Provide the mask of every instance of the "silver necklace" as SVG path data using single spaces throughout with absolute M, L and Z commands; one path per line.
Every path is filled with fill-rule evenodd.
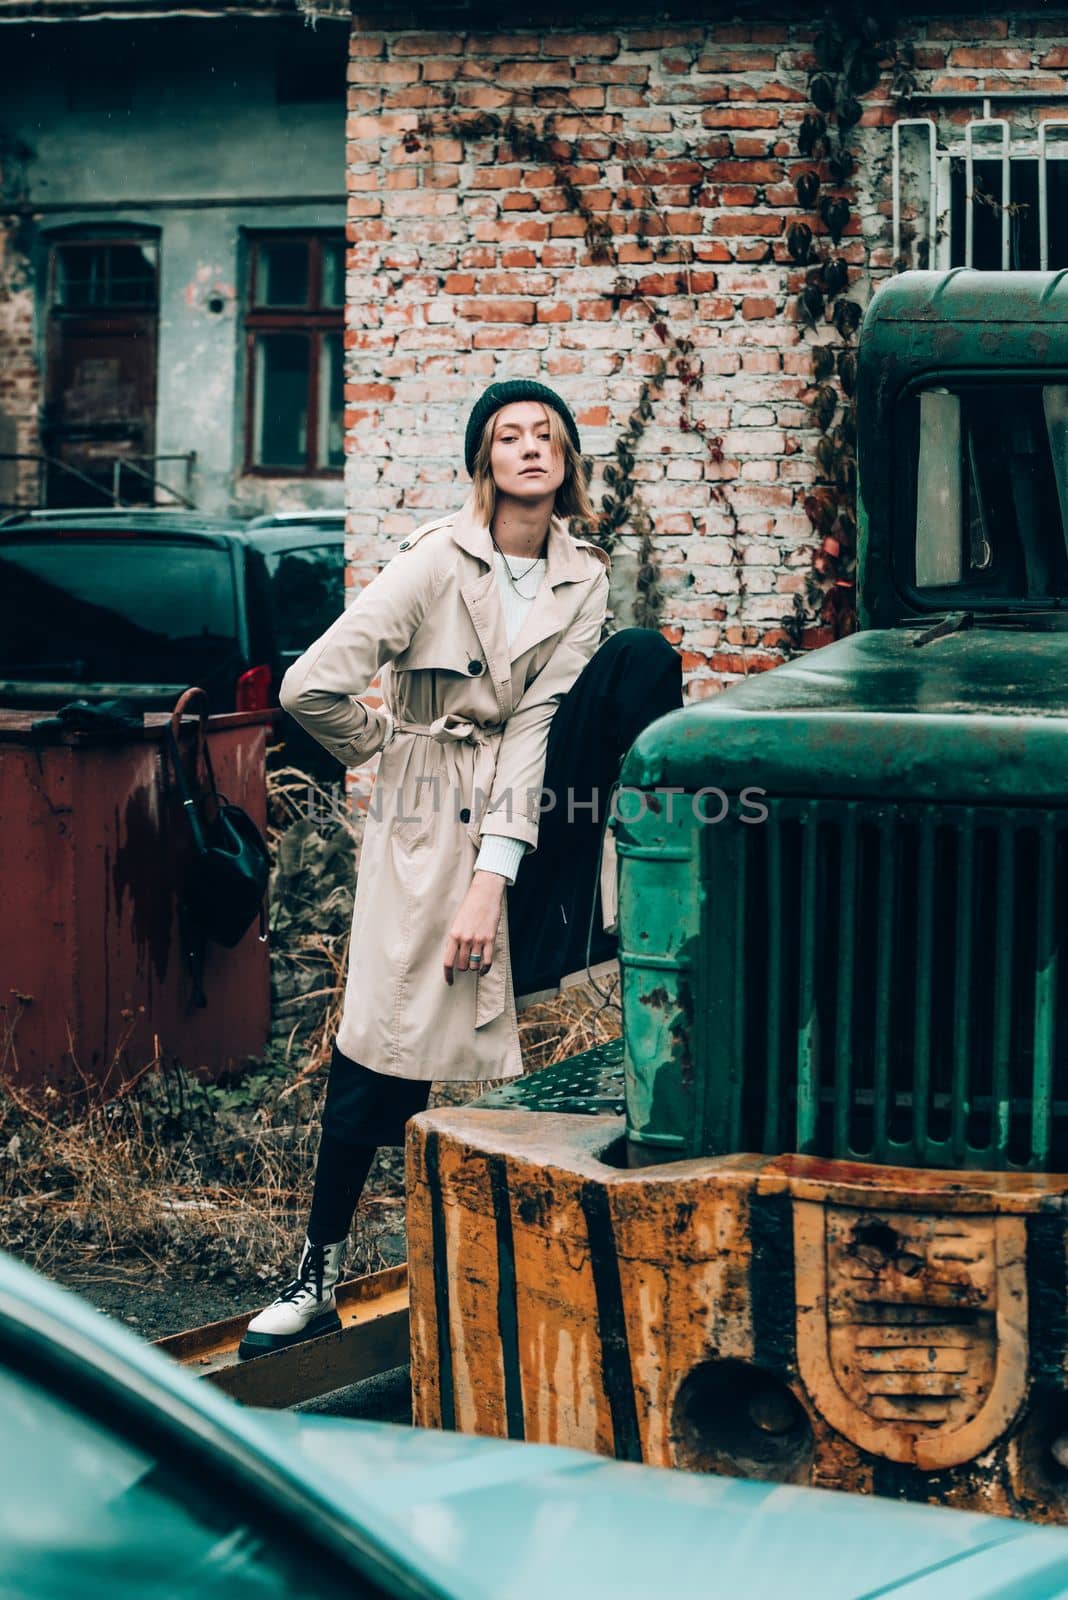
M 491 532 L 491 540 L 497 552 L 501 556 L 506 574 L 513 588 L 524 598 L 530 598 L 523 594 L 518 585 L 544 558 L 538 556 L 522 573 L 514 574 L 511 569 L 508 558 L 500 548 Z

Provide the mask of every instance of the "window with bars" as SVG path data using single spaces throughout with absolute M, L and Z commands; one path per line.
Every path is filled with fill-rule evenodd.
M 965 124 L 958 142 L 942 146 L 933 117 L 902 118 L 893 127 L 893 251 L 897 266 L 943 269 L 965 266 L 983 270 L 1042 270 L 1068 267 L 1068 118 L 1048 118 L 1033 129 L 1014 128 L 1009 118 L 984 115 Z
M 248 379 L 246 468 L 249 472 L 289 476 L 335 474 L 343 467 L 343 324 L 345 244 L 342 234 L 290 233 L 256 235 L 249 240 L 246 324 Z

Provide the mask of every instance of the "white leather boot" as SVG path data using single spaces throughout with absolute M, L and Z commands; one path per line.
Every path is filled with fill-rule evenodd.
M 239 1348 L 239 1359 L 244 1360 L 330 1333 L 341 1331 L 334 1290 L 339 1278 L 348 1238 L 333 1244 L 316 1246 L 306 1240 L 297 1275 L 273 1303 L 251 1320 Z

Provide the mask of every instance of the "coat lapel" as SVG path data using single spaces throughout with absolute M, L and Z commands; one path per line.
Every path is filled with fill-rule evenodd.
M 488 664 L 501 721 L 506 721 L 514 708 L 510 659 L 503 614 L 500 604 L 495 573 L 491 566 L 489 571 L 472 580 L 461 588 L 461 594 Z
M 459 546 L 482 563 L 485 570 L 462 586 L 460 592 L 489 667 L 500 719 L 505 722 L 514 708 L 510 655 L 503 615 L 498 594 L 489 529 L 475 521 L 466 508 L 454 517 L 451 526 L 452 537 Z
M 453 540 L 483 563 L 488 571 L 463 587 L 462 595 L 489 661 L 499 700 L 502 678 L 508 682 L 511 695 L 511 669 L 521 657 L 565 627 L 568 611 L 557 591 L 563 585 L 583 575 L 585 570 L 565 523 L 556 516 L 551 520 L 546 550 L 546 575 L 516 637 L 508 643 L 499 599 L 490 531 L 465 511 L 455 518 L 452 525 Z M 505 715 L 509 714 L 515 701 L 510 701 Z M 498 669 L 508 663 L 503 675 Z

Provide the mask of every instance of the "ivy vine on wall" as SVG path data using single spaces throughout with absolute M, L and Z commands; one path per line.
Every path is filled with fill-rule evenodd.
M 820 435 L 814 449 L 818 477 L 803 505 L 817 542 L 805 596 L 795 595 L 793 612 L 782 621 L 793 648 L 854 632 L 856 625 L 856 352 L 853 344 L 863 316 L 860 304 L 850 297 L 851 271 L 841 247 L 853 217 L 854 194 L 850 184 L 857 167 L 856 137 L 863 111 L 860 98 L 878 84 L 887 55 L 896 73 L 903 64 L 895 47 L 885 41 L 883 19 L 845 4 L 828 10 L 813 45 L 814 64 L 807 85 L 812 108 L 803 118 L 798 131 L 798 154 L 812 164 L 798 174 L 795 185 L 798 205 L 806 219 L 794 221 L 786 232 L 787 251 L 799 279 L 795 310 L 802 335 L 813 334 L 813 385 L 809 408 Z M 813 225 L 818 217 L 823 232 L 817 234 Z M 823 337 L 829 328 L 837 338 Z M 815 638 L 807 631 L 815 623 Z
M 636 403 L 624 423 L 603 472 L 604 489 L 595 525 L 578 530 L 610 553 L 625 528 L 637 538 L 637 569 L 632 616 L 639 627 L 660 628 L 664 602 L 652 520 L 634 473 L 640 442 L 671 377 L 678 380 L 680 400 L 676 424 L 680 432 L 703 437 L 711 460 L 722 460 L 721 440 L 706 435 L 705 424 L 692 416 L 692 398 L 704 385 L 700 359 L 692 340 L 672 330 L 668 314 L 642 292 L 639 284 L 620 275 L 607 295 L 617 315 L 625 302 L 644 315 L 663 349 L 653 372 L 642 383 Z M 606 220 L 591 210 L 573 176 L 578 160 L 576 146 L 556 135 L 551 113 L 539 127 L 510 113 L 474 113 L 450 109 L 421 117 L 417 132 L 406 136 L 407 149 L 418 148 L 420 138 L 445 132 L 462 141 L 495 140 L 507 146 L 515 158 L 549 167 L 569 209 L 584 222 L 584 238 L 594 264 L 619 266 L 613 233 Z M 654 257 L 672 251 L 684 254 L 673 286 L 679 295 L 695 301 L 690 279 L 693 257 L 688 242 L 665 232 L 654 244 L 639 231 L 638 242 L 649 245 Z M 715 483 L 710 495 L 726 516 L 733 566 L 737 575 L 736 600 L 740 622 L 746 594 L 736 518 L 724 485 Z M 624 158 L 641 185 L 642 169 L 631 151 L 613 139 L 612 158 Z M 648 226 L 649 214 L 658 210 L 652 198 L 637 220 Z
M 878 84 L 888 55 L 895 83 L 907 67 L 904 52 L 887 44 L 882 19 L 847 3 L 830 8 L 815 38 L 807 89 L 811 104 L 798 129 L 798 152 L 807 165 L 795 178 L 797 204 L 803 215 L 791 224 L 785 235 L 797 321 L 803 337 L 812 336 L 814 380 L 808 404 L 819 435 L 814 451 L 817 478 L 803 504 L 817 543 L 805 591 L 782 620 L 788 648 L 798 649 L 852 632 L 856 625 L 856 338 L 863 310 L 849 292 L 860 270 L 852 272 L 843 245 L 854 218 L 853 178 L 857 167 L 856 136 L 863 110 L 860 98 Z M 641 440 L 671 376 L 679 385 L 679 432 L 700 434 L 714 463 L 723 460 L 722 441 L 693 416 L 692 401 L 704 383 L 700 359 L 692 341 L 672 330 L 668 316 L 634 282 L 620 275 L 610 293 L 615 312 L 626 302 L 645 316 L 664 350 L 615 442 L 603 475 L 604 489 L 595 526 L 581 530 L 610 552 L 625 528 L 637 537 L 638 569 L 633 614 L 639 626 L 660 627 L 663 602 L 652 520 L 634 472 Z M 619 264 L 609 222 L 589 208 L 575 179 L 577 146 L 557 135 L 551 112 L 538 124 L 508 113 L 462 111 L 452 107 L 424 115 L 404 142 L 410 150 L 442 130 L 463 141 L 496 140 L 520 160 L 549 166 L 569 209 L 584 222 L 583 234 L 592 263 Z M 737 619 L 743 625 L 746 590 L 737 519 L 725 486 L 717 481 L 709 493 L 724 517 L 736 582 Z M 665 236 L 652 245 L 654 256 L 668 250 L 684 253 L 675 291 L 690 298 L 687 241 Z M 641 184 L 641 170 L 632 153 L 613 139 L 611 157 L 624 159 Z

